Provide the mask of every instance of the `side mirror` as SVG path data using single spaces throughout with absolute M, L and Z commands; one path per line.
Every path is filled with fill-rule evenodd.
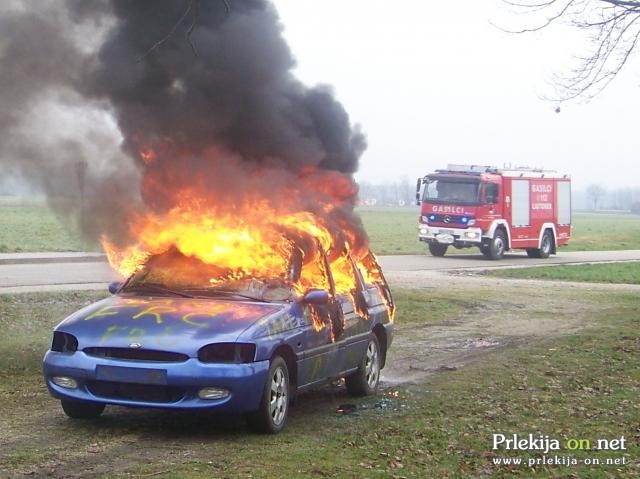
M 122 288 L 123 284 L 122 282 L 113 282 L 109 284 L 108 289 L 111 294 L 115 294 Z
M 416 201 L 416 205 L 420 205 L 421 204 L 420 197 L 420 191 L 422 184 L 422 179 L 420 178 L 418 178 L 416 186 L 416 197 L 415 195 Z
M 305 303 L 317 305 L 324 305 L 328 304 L 329 300 L 329 295 L 327 291 L 318 289 L 313 289 L 304 294 L 303 300 Z

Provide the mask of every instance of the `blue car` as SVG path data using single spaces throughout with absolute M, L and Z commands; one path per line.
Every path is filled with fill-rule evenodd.
M 99 416 L 108 404 L 136 407 L 187 409 L 206 409 L 246 415 L 249 425 L 260 432 L 277 433 L 285 426 L 291 400 L 296 394 L 344 377 L 349 394 L 362 395 L 375 393 L 393 335 L 394 299 L 372 254 L 360 262 L 368 267 L 366 272 L 345 253 L 342 264 L 348 266 L 355 288 L 344 294 L 338 294 L 327 256 L 321 252 L 327 289 L 309 289 L 302 295 L 292 285 L 304 278 L 306 266 L 299 256 L 282 274 L 272 278 L 230 279 L 212 282 L 211 277 L 225 277 L 212 266 L 172 251 L 148 259 L 144 267 L 124 282 L 110 285 L 111 296 L 73 313 L 54 329 L 52 345 L 44 358 L 44 379 L 51 394 L 60 400 L 64 411 L 70 418 L 91 418 Z

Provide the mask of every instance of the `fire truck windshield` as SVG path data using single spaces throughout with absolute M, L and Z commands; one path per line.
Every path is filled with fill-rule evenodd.
M 480 204 L 479 191 L 480 180 L 470 179 L 462 179 L 446 177 L 427 177 L 423 193 L 422 201 L 433 203 L 464 204 Z

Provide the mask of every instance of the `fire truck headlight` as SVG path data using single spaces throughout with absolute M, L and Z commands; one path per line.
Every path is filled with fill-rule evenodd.
M 465 232 L 465 236 L 470 239 L 474 239 L 478 237 L 478 234 L 476 232 L 472 231 L 468 232 Z
M 426 235 L 428 232 L 428 228 L 422 227 L 419 230 L 420 234 L 422 235 Z

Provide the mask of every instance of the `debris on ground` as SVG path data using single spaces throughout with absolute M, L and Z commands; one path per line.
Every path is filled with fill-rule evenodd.
M 491 347 L 499 345 L 499 343 L 491 340 L 479 338 L 480 339 L 467 339 L 464 343 L 463 348 L 468 349 L 472 348 L 476 348 Z

